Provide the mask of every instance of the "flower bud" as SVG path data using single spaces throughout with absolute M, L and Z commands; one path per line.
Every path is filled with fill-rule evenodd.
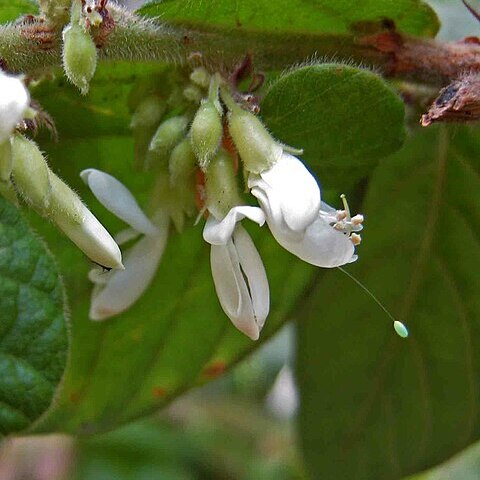
M 218 150 L 223 134 L 223 129 L 221 116 L 214 102 L 210 101 L 206 101 L 199 108 L 195 116 L 190 130 L 192 146 L 201 168 L 205 171 L 210 161 Z
M 130 124 L 130 128 L 135 129 L 152 127 L 158 125 L 165 112 L 166 108 L 165 103 L 159 95 L 151 95 L 142 100 L 133 113 Z
M 166 157 L 176 145 L 176 144 L 180 142 L 185 134 L 188 124 L 188 119 L 184 116 L 175 116 L 161 123 L 153 136 L 149 146 L 149 151 L 160 157 Z
M 211 77 L 207 70 L 203 67 L 199 67 L 195 69 L 194 69 L 192 73 L 190 75 L 190 80 L 196 85 L 202 88 L 208 88 L 208 87 L 210 83 L 210 79 Z
M 229 112 L 229 132 L 234 142 L 247 171 L 254 173 L 260 173 L 274 165 L 282 157 L 283 148 L 270 134 L 260 120 L 253 114 L 238 107 Z
M 51 219 L 92 261 L 108 268 L 122 268 L 120 251 L 116 243 L 106 230 L 82 202 L 75 192 L 50 170 L 41 152 L 35 143 L 20 135 L 16 135 L 12 140 L 13 176 L 16 187 L 28 203 L 32 204 L 35 210 L 42 215 Z
M 65 72 L 67 77 L 74 85 L 78 87 L 83 95 L 86 95 L 89 89 L 89 83 L 95 73 L 97 56 L 97 50 L 94 41 L 86 30 L 78 24 L 73 24 L 65 27 L 63 31 L 63 63 Z
M 196 103 L 200 103 L 203 97 L 203 94 L 201 90 L 197 87 L 193 85 L 188 85 L 183 91 L 183 96 L 189 101 Z
M 42 153 L 34 142 L 21 135 L 15 135 L 12 139 L 11 147 L 12 151 L 13 174 L 16 187 L 27 202 L 33 206 L 37 211 L 43 215 L 47 215 L 50 202 L 51 191 L 50 176 L 50 171 Z
M 210 163 L 206 172 L 206 179 L 207 209 L 217 218 L 224 218 L 231 208 L 242 203 L 238 191 L 238 186 L 231 157 L 223 150 L 220 150 Z
M 17 204 L 17 199 L 16 194 L 11 181 L 11 175 L 13 164 L 11 149 L 11 144 L 8 140 L 0 144 L 0 195 L 2 195 L 13 203 Z
M 184 179 L 190 178 L 194 174 L 196 166 L 196 158 L 189 138 L 185 138 L 174 148 L 170 156 L 169 163 L 170 183 L 174 185 L 185 180 Z

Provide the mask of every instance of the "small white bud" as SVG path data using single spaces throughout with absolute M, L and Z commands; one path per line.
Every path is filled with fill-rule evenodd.
M 4 143 L 12 134 L 16 126 L 22 119 L 29 105 L 30 99 L 28 91 L 21 80 L 13 76 L 6 75 L 0 69 L 0 144 Z
M 12 141 L 13 170 L 12 172 L 16 188 L 38 213 L 50 219 L 94 262 L 108 268 L 123 268 L 121 261 L 121 253 L 116 243 L 107 231 L 82 202 L 75 192 L 50 170 L 36 143 L 20 135 L 16 135 Z

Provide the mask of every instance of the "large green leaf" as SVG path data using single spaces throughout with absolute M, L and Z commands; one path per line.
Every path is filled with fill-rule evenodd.
M 244 32 L 248 31 L 296 33 L 311 33 L 332 34 L 356 31 L 359 23 L 378 21 L 388 18 L 394 20 L 401 31 L 416 35 L 434 35 L 438 28 L 438 22 L 434 12 L 423 2 L 416 0 L 363 0 L 354 2 L 348 0 L 277 0 L 273 2 L 268 0 L 210 0 L 206 2 L 193 2 L 189 0 L 164 0 L 149 3 L 142 8 L 139 13 L 150 16 L 160 16 L 163 21 L 206 30 L 211 28 L 232 29 Z
M 393 479 L 437 464 L 463 448 L 479 436 L 480 300 L 478 293 L 478 270 L 480 263 L 479 237 L 476 226 L 480 220 L 479 188 L 480 184 L 480 147 L 477 133 L 461 127 L 448 134 L 447 130 L 432 128 L 412 138 L 403 151 L 383 163 L 372 177 L 365 205 L 366 226 L 358 264 L 347 268 L 377 295 L 392 312 L 410 327 L 410 337 L 404 341 L 394 334 L 389 320 L 364 292 L 340 272 L 329 275 L 319 282 L 313 295 L 302 310 L 299 337 L 298 374 L 302 400 L 300 416 L 301 434 L 307 462 L 316 479 L 354 478 L 360 480 Z
M 68 347 L 66 320 L 63 312 L 64 308 L 63 288 L 54 261 L 42 243 L 30 230 L 20 215 L 19 210 L 0 197 L 0 435 L 25 429 L 38 419 L 49 407 L 65 367 Z
M 340 64 L 327 64 L 309 66 L 294 70 L 283 76 L 271 86 L 262 104 L 262 116 L 274 135 L 289 145 L 304 149 L 304 158 L 320 173 L 330 177 L 333 172 L 342 172 L 343 179 L 367 172 L 381 159 L 401 147 L 405 137 L 404 114 L 404 105 L 398 95 L 377 75 L 370 71 Z

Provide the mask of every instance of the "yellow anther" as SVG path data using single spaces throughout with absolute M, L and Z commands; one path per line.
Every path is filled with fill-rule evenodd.
M 359 234 L 353 233 L 352 233 L 350 237 L 351 241 L 352 241 L 353 245 L 357 246 L 358 245 L 361 243 L 361 236 Z

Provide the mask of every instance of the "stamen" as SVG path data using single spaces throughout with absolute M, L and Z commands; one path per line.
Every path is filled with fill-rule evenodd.
M 358 245 L 361 243 L 361 236 L 359 234 L 353 233 L 350 236 L 350 240 L 352 241 L 353 245 L 357 246 Z
M 344 206 L 344 210 L 346 215 L 346 221 L 349 222 L 351 221 L 351 216 L 349 206 L 345 194 L 341 194 L 340 197 L 342 200 Z

